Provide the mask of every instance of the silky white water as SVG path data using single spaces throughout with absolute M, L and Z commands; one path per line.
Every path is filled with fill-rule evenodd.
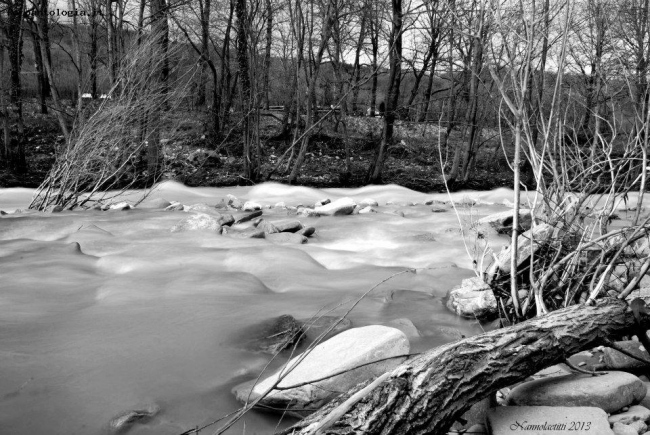
M 284 201 L 287 205 L 310 204 L 325 198 L 374 198 L 381 204 L 376 214 L 296 219 L 316 228 L 316 234 L 305 245 L 276 245 L 264 239 L 237 239 L 201 231 L 170 233 L 170 229 L 189 213 L 138 209 L 126 211 L 80 211 L 56 213 L 10 214 L 0 217 L 0 434 L 107 434 L 109 420 L 126 411 L 157 403 L 162 412 L 147 424 L 135 425 L 128 433 L 175 435 L 217 419 L 239 407 L 229 391 L 236 384 L 255 377 L 271 357 L 242 347 L 241 331 L 283 313 L 305 320 L 324 308 L 329 309 L 355 298 L 391 275 L 412 267 L 417 271 L 399 275 L 376 288 L 349 316 L 354 326 L 385 324 L 396 318 L 410 318 L 423 336 L 410 342 L 414 353 L 482 331 L 479 323 L 458 318 L 446 309 L 441 301 L 448 290 L 474 274 L 453 209 L 438 214 L 422 203 L 429 199 L 449 200 L 445 194 L 424 194 L 395 186 L 373 186 L 356 189 L 316 189 L 269 184 L 243 188 L 190 188 L 167 181 L 151 195 L 189 205 L 197 203 L 216 204 L 229 193 L 264 205 Z M 454 200 L 476 199 L 476 206 L 459 208 L 461 221 L 468 223 L 491 213 L 507 210 L 513 192 L 501 189 L 489 192 L 462 192 L 453 194 Z M 253 411 L 231 433 L 272 433 L 278 418 Z M 0 189 L 0 210 L 10 211 L 28 206 L 33 191 L 29 189 Z M 265 218 L 273 222 L 293 220 L 283 208 L 264 210 Z M 497 252 L 509 239 L 490 233 L 489 242 Z M 342 314 L 348 304 L 330 314 Z M 271 363 L 272 370 L 287 358 Z M 213 433 L 217 425 L 200 433 Z

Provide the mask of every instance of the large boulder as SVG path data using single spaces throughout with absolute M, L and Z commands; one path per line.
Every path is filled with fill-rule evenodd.
M 182 220 L 176 225 L 172 227 L 171 232 L 177 232 L 201 230 L 212 231 L 216 233 L 221 233 L 221 227 L 219 219 L 204 213 L 196 213 Z
M 543 223 L 536 226 L 532 229 L 518 236 L 518 244 L 517 248 L 518 256 L 518 261 L 517 266 L 519 266 L 529 258 L 531 254 L 535 252 L 548 243 L 554 229 L 550 224 Z M 509 276 L 511 272 L 511 262 L 512 246 L 508 246 L 506 249 L 502 250 L 486 272 L 486 280 L 489 284 L 498 276 Z
M 249 403 L 270 391 L 258 404 L 269 409 L 277 409 L 281 412 L 289 408 L 292 415 L 304 416 L 323 406 L 342 391 L 346 391 L 359 383 L 376 377 L 398 366 L 405 358 L 394 358 L 356 368 L 361 365 L 389 357 L 407 354 L 410 348 L 408 338 L 398 329 L 377 325 L 347 330 L 313 348 L 308 354 L 302 354 L 290 360 L 286 366 L 289 370 L 282 369 L 255 385 L 255 380 L 237 386 L 232 390 L 238 400 Z M 284 390 L 271 389 L 275 385 L 282 388 L 305 383 L 312 381 L 316 382 Z M 345 372 L 331 377 L 327 377 L 339 372 Z
M 351 198 L 345 197 L 346 198 L 341 198 L 327 204 L 321 206 L 315 207 L 314 212 L 319 215 L 326 216 L 347 215 L 351 214 L 354 210 L 357 204 Z
M 504 234 L 511 234 L 513 230 L 513 220 L 514 210 L 508 210 L 503 212 L 492 214 L 478 220 L 478 224 L 485 224 L 489 225 L 497 231 L 497 233 Z M 520 231 L 526 231 L 530 229 L 532 224 L 532 215 L 530 209 L 519 209 L 519 223 Z
M 477 277 L 464 279 L 460 285 L 455 287 L 448 292 L 446 305 L 450 310 L 463 317 L 481 319 L 487 319 L 494 316 L 497 312 L 497 301 L 490 286 Z
M 645 397 L 647 390 L 643 382 L 634 375 L 624 372 L 611 372 L 601 376 L 593 376 L 582 374 L 575 374 L 536 380 L 524 383 L 514 388 L 507 397 L 508 405 L 529 406 L 533 405 L 544 406 L 589 406 L 601 408 L 608 413 L 613 413 L 627 406 L 638 403 Z

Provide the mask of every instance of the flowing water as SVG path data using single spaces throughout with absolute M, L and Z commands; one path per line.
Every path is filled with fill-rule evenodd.
M 410 318 L 423 336 L 410 341 L 414 353 L 482 331 L 478 322 L 457 318 L 441 302 L 448 289 L 474 274 L 466 249 L 473 250 L 473 237 L 463 239 L 458 229 L 458 219 L 468 224 L 485 215 L 505 210 L 513 192 L 504 190 L 453 193 L 454 200 L 473 199 L 477 205 L 460 207 L 458 217 L 448 205 L 446 212 L 434 213 L 423 203 L 430 199 L 448 201 L 447 195 L 420 193 L 396 186 L 378 186 L 355 189 L 316 189 L 269 184 L 243 188 L 191 188 L 167 181 L 151 197 L 179 201 L 187 205 L 198 203 L 216 204 L 229 193 L 267 205 L 283 200 L 287 205 L 310 204 L 325 198 L 351 197 L 358 201 L 369 196 L 380 202 L 379 214 L 310 218 L 298 217 L 304 224 L 316 227 L 316 234 L 305 245 L 275 245 L 263 239 L 237 239 L 199 231 L 171 233 L 170 228 L 189 215 L 184 212 L 136 209 L 127 211 L 76 211 L 57 213 L 13 213 L 0 217 L 0 433 L 14 435 L 107 434 L 109 420 L 126 411 L 157 403 L 162 412 L 149 423 L 135 426 L 128 433 L 175 435 L 210 422 L 238 408 L 230 390 L 235 384 L 254 378 L 272 357 L 242 347 L 241 331 L 283 313 L 305 320 L 324 308 L 341 315 L 350 305 L 337 306 L 356 298 L 381 281 L 408 268 L 416 269 L 380 284 L 349 316 L 354 326 L 385 324 L 396 318 Z M 278 418 L 253 411 L 231 433 L 272 433 Z M 0 189 L 0 209 L 7 211 L 28 207 L 32 189 Z M 285 209 L 275 208 L 263 212 L 272 223 L 294 219 Z M 508 238 L 493 233 L 488 242 L 497 250 L 508 243 Z M 200 433 L 213 433 L 217 425 Z

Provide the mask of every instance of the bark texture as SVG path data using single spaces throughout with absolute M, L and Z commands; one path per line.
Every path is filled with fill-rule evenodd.
M 577 305 L 503 329 L 493 331 L 442 346 L 410 359 L 394 370 L 377 386 L 352 406 L 330 426 L 318 429 L 318 425 L 339 405 L 369 383 L 361 384 L 297 424 L 281 433 L 298 435 L 315 434 L 444 434 L 469 407 L 495 391 L 523 380 L 541 369 L 563 361 L 571 355 L 605 343 L 611 337 L 632 333 L 637 327 L 633 313 L 623 301 L 607 298 L 597 301 L 593 306 Z M 642 327 L 647 327 L 650 322 L 647 315 L 641 319 Z

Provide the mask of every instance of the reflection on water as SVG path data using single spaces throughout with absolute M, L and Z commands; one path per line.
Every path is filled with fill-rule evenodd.
M 234 384 L 255 377 L 271 357 L 237 347 L 238 332 L 271 317 L 286 314 L 305 320 L 321 309 L 352 300 L 382 280 L 407 268 L 418 268 L 417 272 L 402 274 L 378 287 L 350 316 L 353 325 L 384 324 L 396 318 L 409 318 L 424 336 L 412 341 L 412 350 L 419 351 L 482 331 L 477 324 L 454 317 L 440 303 L 447 290 L 473 274 L 453 212 L 432 213 L 429 205 L 404 206 L 399 204 L 449 199 L 444 195 L 426 195 L 395 186 L 321 190 L 266 184 L 250 188 L 191 188 L 167 182 L 153 196 L 188 203 L 215 204 L 230 193 L 265 205 L 283 201 L 288 205 L 311 204 L 324 198 L 352 197 L 358 201 L 369 196 L 379 201 L 381 213 L 342 217 L 298 218 L 318 230 L 306 245 L 277 245 L 258 239 L 237 239 L 200 232 L 170 233 L 170 228 L 188 214 L 155 210 L 65 212 L 58 214 L 8 215 L 0 218 L 0 423 L 3 432 L 16 435 L 51 434 L 106 434 L 109 420 L 122 412 L 156 403 L 163 410 L 150 424 L 134 427 L 130 434 L 175 434 L 207 423 L 238 408 L 229 390 Z M 478 217 L 507 209 L 501 202 L 512 197 L 508 190 L 455 193 L 456 200 L 467 196 L 480 202 L 471 212 Z M 0 189 L 0 209 L 10 210 L 28 205 L 31 189 Z M 252 413 L 246 419 L 246 433 L 271 433 L 278 421 L 266 414 Z M 284 209 L 265 210 L 265 215 L 272 222 L 292 219 Z M 491 243 L 497 248 L 508 240 L 494 234 Z M 233 432 L 243 433 L 241 424 Z M 405 218 L 392 212 L 403 211 Z

